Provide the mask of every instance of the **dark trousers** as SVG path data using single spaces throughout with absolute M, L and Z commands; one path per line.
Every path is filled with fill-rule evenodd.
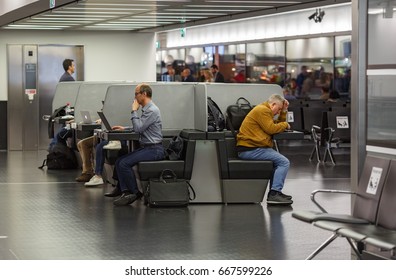
M 164 147 L 160 144 L 137 149 L 125 155 L 118 158 L 115 164 L 115 169 L 116 175 L 118 179 L 118 187 L 123 191 L 129 191 L 132 193 L 138 193 L 138 188 L 137 184 L 136 177 L 132 168 L 140 162 L 147 161 L 155 161 L 164 159 Z

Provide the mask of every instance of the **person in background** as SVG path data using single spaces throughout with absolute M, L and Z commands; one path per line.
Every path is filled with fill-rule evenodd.
M 302 95 L 302 89 L 304 81 L 306 78 L 308 74 L 308 70 L 307 66 L 303 65 L 302 67 L 301 65 L 301 71 L 297 76 L 296 80 L 297 88 L 297 95 L 300 96 Z
M 246 81 L 245 70 L 240 70 L 236 76 L 234 76 L 233 81 L 237 83 L 245 83 Z
M 321 94 L 319 98 L 321 100 L 325 100 L 326 102 L 329 98 L 330 94 L 330 89 L 326 86 L 322 86 L 321 89 Z
M 291 90 L 289 86 L 285 86 L 284 88 L 283 86 L 283 94 L 285 99 L 289 101 L 290 100 L 294 100 L 298 99 L 293 95 L 292 96 Z
M 217 65 L 216 64 L 212 64 L 212 66 L 210 68 L 214 78 L 214 82 L 219 82 L 224 83 L 225 81 L 224 77 L 219 71 L 219 69 Z
M 212 72 L 208 69 L 204 69 L 206 70 L 203 70 L 204 82 L 212 82 L 214 81 Z
M 181 71 L 182 82 L 195 82 L 195 80 L 193 76 L 191 74 L 191 70 L 188 68 L 184 68 L 182 72 Z
M 270 188 L 267 199 L 267 204 L 272 205 L 289 205 L 293 203 L 291 196 L 282 193 L 286 177 L 289 169 L 290 163 L 288 159 L 273 148 L 273 143 L 272 136 L 285 130 L 290 129 L 290 125 L 286 122 L 287 111 L 289 103 L 282 95 L 276 94 L 272 94 L 267 101 L 256 106 L 250 111 L 243 121 L 237 136 L 237 149 L 239 158 L 246 160 L 268 160 L 273 162 L 274 170 L 273 177 L 270 181 Z M 275 116 L 279 117 L 274 121 Z
M 73 136 L 72 135 L 71 130 L 65 127 L 62 127 L 51 140 L 51 141 L 47 150 L 51 151 L 52 147 L 57 143 L 61 143 L 65 145 L 67 145 L 67 139 Z M 59 80 L 59 82 L 70 82 L 75 81 L 75 80 L 72 75 L 75 71 L 75 64 L 73 59 L 65 59 L 62 64 L 65 72 L 62 75 Z M 66 122 L 69 124 L 74 121 L 74 119 L 72 119 Z
M 75 80 L 72 75 L 74 74 L 75 70 L 75 64 L 73 59 L 65 59 L 63 62 L 63 67 L 65 71 L 61 77 L 60 76 L 59 82 L 62 82 L 75 81 Z
M 162 81 L 175 81 L 175 76 L 176 72 L 172 64 L 169 64 L 165 67 L 167 67 L 167 71 L 162 74 Z
M 138 199 L 140 199 L 143 195 L 139 190 L 134 172 L 132 168 L 141 161 L 151 161 L 162 160 L 164 157 L 164 148 L 162 144 L 163 137 L 162 134 L 162 122 L 159 108 L 152 102 L 152 90 L 150 86 L 146 84 L 138 84 L 135 89 L 135 98 L 132 104 L 131 120 L 133 125 L 134 132 L 139 133 L 139 140 L 140 148 L 118 158 L 115 164 L 115 174 L 118 181 L 117 186 L 113 192 L 115 193 L 119 192 L 121 196 L 114 200 L 113 204 L 117 206 L 125 206 L 131 204 Z M 139 118 L 137 111 L 141 105 L 142 109 L 142 114 Z M 120 126 L 114 129 L 124 129 L 124 127 Z
M 338 91 L 334 90 L 333 90 L 331 91 L 330 92 L 329 97 L 326 102 L 338 102 L 340 98 L 340 95 Z

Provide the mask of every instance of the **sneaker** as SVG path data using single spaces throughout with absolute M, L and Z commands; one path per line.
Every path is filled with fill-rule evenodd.
M 84 184 L 86 186 L 94 186 L 104 184 L 103 178 L 100 177 L 96 175 L 94 175 L 89 181 Z
M 293 203 L 293 201 L 292 200 L 285 197 L 287 195 L 284 195 L 280 192 L 274 191 L 270 191 L 267 198 L 267 204 L 272 205 L 289 205 Z
M 114 150 L 120 150 L 121 148 L 121 142 L 119 141 L 109 141 L 109 143 L 107 145 L 103 146 L 103 149 Z
M 78 177 L 74 179 L 78 182 L 86 182 L 90 181 L 91 177 L 92 179 L 93 174 L 91 173 L 83 173 Z
M 285 194 L 281 192 L 279 192 L 281 196 L 287 199 L 291 200 L 292 198 L 292 196 L 290 195 Z

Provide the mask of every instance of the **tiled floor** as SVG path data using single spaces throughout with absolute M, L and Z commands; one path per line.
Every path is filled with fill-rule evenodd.
M 187 208 L 146 208 L 141 201 L 127 207 L 113 207 L 112 199 L 102 196 L 112 186 L 89 188 L 85 188 L 82 183 L 75 183 L 74 178 L 79 174 L 79 170 L 55 171 L 44 171 L 37 168 L 45 157 L 46 151 L 32 152 L 0 152 L 0 259 L 9 260 L 19 259 L 28 260 L 38 260 L 53 259 L 70 260 L 177 259 L 253 259 L 296 260 L 305 258 L 331 234 L 291 218 L 292 210 L 315 209 L 309 198 L 310 191 L 320 188 L 335 188 L 345 190 L 349 190 L 349 150 L 345 149 L 336 151 L 337 165 L 315 163 L 308 160 L 311 147 L 306 141 L 287 143 L 279 143 L 281 151 L 292 161 L 284 192 L 293 195 L 294 204 L 290 207 L 267 207 L 266 203 L 238 205 L 206 204 L 192 204 Z M 320 254 L 315 259 L 351 259 L 350 248 L 345 240 L 341 239 L 336 241 Z M 348 212 L 350 208 L 350 197 L 324 197 L 325 205 L 334 212 Z

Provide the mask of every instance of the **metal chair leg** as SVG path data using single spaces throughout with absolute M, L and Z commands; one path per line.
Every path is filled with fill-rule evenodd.
M 311 260 L 324 249 L 332 242 L 338 237 L 338 235 L 337 233 L 333 233 L 333 235 L 332 235 L 323 243 L 313 252 L 305 259 L 307 260 Z

